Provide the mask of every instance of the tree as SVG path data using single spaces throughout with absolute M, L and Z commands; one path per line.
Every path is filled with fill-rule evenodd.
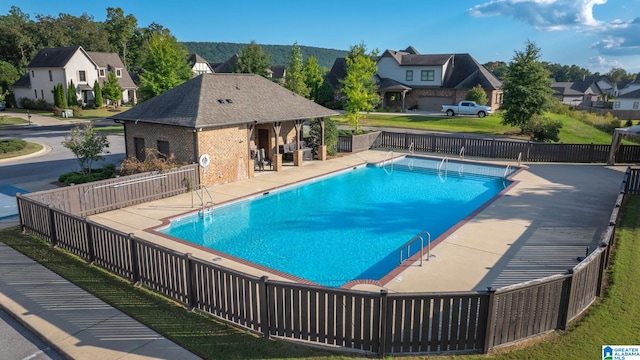
M 128 46 L 132 39 L 137 28 L 137 19 L 131 14 L 125 16 L 123 10 L 119 8 L 108 7 L 106 19 L 104 23 L 105 30 L 108 34 L 108 40 L 112 50 L 120 55 L 127 69 L 130 63 L 128 55 Z
M 334 104 L 335 96 L 334 92 L 333 87 L 330 82 L 325 78 L 318 90 L 317 99 L 317 103 L 327 107 L 334 108 Z
M 103 87 L 104 98 L 108 99 L 113 105 L 117 106 L 122 98 L 122 94 L 123 90 L 121 85 L 120 85 L 116 76 L 112 71 L 108 73 L 107 81 L 104 82 Z
M 336 122 L 330 118 L 326 118 L 324 122 L 324 137 L 325 135 L 324 143 L 327 147 L 327 155 L 331 156 L 336 155 L 337 151 L 338 134 L 338 130 Z M 311 145 L 315 152 L 317 153 L 318 146 L 322 144 L 322 129 L 319 121 L 312 121 L 310 126 L 309 135 L 311 139 Z
M 168 32 L 158 32 L 151 35 L 144 51 L 140 81 L 139 93 L 142 101 L 146 100 L 162 93 L 192 78 L 193 74 L 186 60 L 188 55 L 185 47 L 181 44 Z
M 488 101 L 487 99 L 487 95 L 485 91 L 480 84 L 479 84 L 470 89 L 468 93 L 467 92 L 466 100 L 475 101 L 477 104 L 482 105 L 486 105 Z
M 106 135 L 98 133 L 94 127 L 89 122 L 72 129 L 69 134 L 62 143 L 64 147 L 72 151 L 76 158 L 80 166 L 83 175 L 88 175 L 91 171 L 93 162 L 104 159 L 103 153 L 109 153 L 105 150 L 110 146 Z
M 609 79 L 610 80 L 615 83 L 624 80 L 634 80 L 634 74 L 630 73 L 627 73 L 626 69 L 618 68 L 612 68 L 610 71 L 605 74 Z
M 95 96 L 94 101 L 94 106 L 100 109 L 103 105 L 103 100 L 102 91 L 100 87 L 99 82 L 96 80 L 94 83 L 94 92 Z
M 303 61 L 302 54 L 297 42 L 295 42 L 291 49 L 291 54 L 286 71 L 284 87 L 301 96 L 305 97 L 309 97 L 309 89 L 306 84 L 305 79 L 305 74 L 303 70 Z
M 0 96 L 4 96 L 9 90 L 9 86 L 13 84 L 17 80 L 20 78 L 18 71 L 11 63 L 4 61 L 0 61 Z
M 255 41 L 251 41 L 251 43 L 242 50 L 238 55 L 238 59 L 235 65 L 234 73 L 244 73 L 257 74 L 269 79 L 268 69 L 271 67 L 271 60 L 269 55 L 264 52 L 261 46 L 257 45 Z
M 73 82 L 73 80 L 70 80 L 70 82 L 68 90 L 68 105 L 71 106 L 78 106 L 78 101 L 77 97 L 76 88 Z
M 507 66 L 506 62 L 500 61 L 495 61 L 493 62 L 485 63 L 484 66 L 486 68 L 494 74 L 497 78 L 501 80 L 504 79 L 504 76 L 506 72 Z
M 59 84 L 54 85 L 54 106 L 60 108 L 64 109 L 68 108 L 68 106 L 67 97 L 65 93 L 64 87 L 61 83 L 57 83 Z
M 305 83 L 309 91 L 309 98 L 315 102 L 319 102 L 318 96 L 318 92 L 322 83 L 323 79 L 319 65 L 317 60 L 314 56 L 309 56 L 306 60 L 304 64 L 303 70 L 305 78 Z
M 345 97 L 344 107 L 350 121 L 350 125 L 354 130 L 356 134 L 360 132 L 359 125 L 360 113 L 372 111 L 379 103 L 380 99 L 377 93 L 377 88 L 373 78 L 377 71 L 377 50 L 373 50 L 369 54 L 364 44 L 351 46 L 350 52 L 346 58 L 346 77 L 341 81 L 342 89 L 342 93 Z
M 540 56 L 540 49 L 532 42 L 528 41 L 524 51 L 516 51 L 513 60 L 508 66 L 503 86 L 504 95 L 501 107 L 503 111 L 503 124 L 519 127 L 522 133 L 530 135 L 527 130 L 534 115 L 541 115 L 551 104 L 552 93 L 550 75 L 539 60 Z

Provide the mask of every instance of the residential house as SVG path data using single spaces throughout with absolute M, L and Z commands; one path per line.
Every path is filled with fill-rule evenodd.
M 122 103 L 136 102 L 136 86 L 118 55 L 114 53 L 92 52 L 87 52 L 80 45 L 71 47 L 47 48 L 40 50 L 27 66 L 28 72 L 11 86 L 19 107 L 21 107 L 21 99 L 43 100 L 49 103 L 54 104 L 53 89 L 55 85 L 62 84 L 66 92 L 72 80 L 76 88 L 76 96 L 81 104 L 91 103 L 95 97 L 93 89 L 96 79 L 102 86 L 106 80 L 109 72 L 114 73 L 123 90 Z
M 617 96 L 615 99 L 613 105 L 613 110 L 633 110 L 637 111 L 640 110 L 640 87 L 639 89 Z
M 564 104 L 574 106 L 599 107 L 603 107 L 610 97 L 614 95 L 615 84 L 609 80 L 606 76 L 589 76 L 580 81 L 568 82 L 553 82 L 551 87 L 554 91 L 553 96 Z
M 616 97 L 622 95 L 632 92 L 636 91 L 636 90 L 640 89 L 640 73 L 636 78 L 635 80 L 631 81 L 627 80 L 616 83 L 617 92 L 615 95 Z
M 403 51 L 387 50 L 378 57 L 377 64 L 377 72 L 375 76 L 382 101 L 381 106 L 402 111 L 409 109 L 415 109 L 425 111 L 439 111 L 444 104 L 453 104 L 465 99 L 469 90 L 479 84 L 487 93 L 488 105 L 495 110 L 499 107 L 502 101 L 501 82 L 489 71 L 468 54 L 420 54 L 415 48 L 410 46 Z M 326 79 L 331 82 L 335 89 L 339 86 L 339 82 L 346 74 L 346 63 L 344 59 L 337 59 Z
M 285 144 L 294 144 L 297 149 L 301 148 L 302 128 L 305 121 L 318 120 L 323 127 L 325 117 L 337 115 L 336 111 L 328 109 L 300 96 L 269 80 L 254 74 L 240 74 L 216 73 L 201 75 L 142 103 L 125 112 L 115 114 L 109 118 L 124 125 L 126 156 L 144 160 L 147 148 L 153 148 L 166 155 L 172 154 L 179 163 L 198 163 L 204 155 L 211 161 L 206 171 L 202 169 L 201 177 L 203 183 L 208 185 L 232 182 L 254 176 L 255 154 L 263 148 L 275 171 L 282 170 L 282 156 L 280 149 Z M 293 165 L 303 166 L 303 150 L 295 150 Z M 326 147 L 323 143 L 317 156 L 322 160 L 326 158 Z
M 195 54 L 190 54 L 187 61 L 194 75 L 194 77 L 202 74 L 209 73 L 214 73 L 212 66 L 203 58 L 197 54 L 193 53 Z

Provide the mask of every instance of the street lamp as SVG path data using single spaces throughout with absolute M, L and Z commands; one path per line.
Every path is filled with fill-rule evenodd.
M 28 109 L 27 113 L 29 124 L 30 126 L 31 124 L 31 115 Z

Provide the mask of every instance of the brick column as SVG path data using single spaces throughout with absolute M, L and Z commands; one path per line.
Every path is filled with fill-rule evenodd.
M 325 145 L 319 145 L 318 147 L 318 151 L 317 156 L 318 160 L 324 161 L 327 160 L 327 146 Z
M 275 154 L 273 155 L 272 156 L 272 164 L 273 170 L 278 171 L 282 171 L 282 162 L 283 164 L 282 156 L 284 155 L 280 154 Z
M 303 164 L 303 150 L 294 150 L 293 152 L 293 156 L 294 166 L 302 166 Z

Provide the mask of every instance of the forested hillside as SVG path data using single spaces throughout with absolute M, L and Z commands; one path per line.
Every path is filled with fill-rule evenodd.
M 239 53 L 249 44 L 218 42 L 182 42 L 190 53 L 196 53 L 211 63 L 221 63 L 225 61 L 235 54 Z M 305 46 L 299 45 L 304 59 L 310 56 L 315 57 L 321 67 L 331 68 L 334 62 L 337 57 L 345 57 L 348 52 L 347 50 L 338 50 Z M 260 45 L 265 53 L 271 55 L 273 65 L 286 65 L 291 55 L 291 45 Z

